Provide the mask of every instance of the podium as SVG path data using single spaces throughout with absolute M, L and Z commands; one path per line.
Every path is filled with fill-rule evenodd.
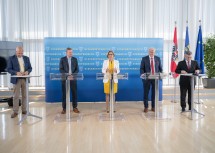
M 71 111 L 70 100 L 70 81 L 72 80 L 76 81 L 74 80 L 83 80 L 84 78 L 83 73 L 75 73 L 71 74 L 67 73 L 50 73 L 50 80 L 57 80 L 66 81 L 66 117 L 63 115 L 59 113 L 55 118 L 55 121 L 60 122 L 66 122 L 77 121 L 81 121 L 83 119 L 83 115 L 81 113 L 75 114 L 71 116 L 70 109 Z
M 197 75 L 198 79 L 198 95 L 197 102 L 193 102 L 196 104 L 203 104 L 203 102 L 200 102 L 199 94 L 199 90 L 200 78 L 205 77 L 203 76 L 207 76 L 204 74 L 199 74 Z
M 114 105 L 115 101 L 114 92 L 114 79 L 123 80 L 128 80 L 128 73 L 120 74 L 111 74 L 107 73 L 105 74 L 101 73 L 97 73 L 96 76 L 96 80 L 98 80 L 109 79 L 110 83 L 110 94 L 109 109 L 110 107 L 109 115 L 106 113 L 100 113 L 99 116 L 99 120 L 104 121 L 122 120 L 125 120 L 125 118 L 123 114 L 123 113 L 114 112 Z
M 18 125 L 22 123 L 26 118 L 27 120 L 28 115 L 29 116 L 37 118 L 42 119 L 42 117 L 37 116 L 30 113 L 29 108 L 29 78 L 34 77 L 40 77 L 40 75 L 31 76 L 29 75 L 20 76 L 16 75 L 14 75 L 10 77 L 19 78 L 25 79 L 26 85 L 26 106 L 27 112 L 25 116 L 18 122 Z
M 145 118 L 152 119 L 171 119 L 167 114 L 167 113 L 168 112 L 164 113 L 159 106 L 159 80 L 161 80 L 165 78 L 166 76 L 166 74 L 160 73 L 156 73 L 153 75 L 149 73 L 146 73 L 142 75 L 141 74 L 140 78 L 146 80 L 148 79 L 155 80 L 155 113 L 143 113 L 143 115 Z
M 191 82 L 191 110 L 185 111 L 180 113 L 192 112 L 191 113 L 191 118 L 189 119 L 193 120 L 194 119 L 194 115 L 195 113 L 203 117 L 206 116 L 204 114 L 197 111 L 194 107 L 194 97 L 193 99 L 194 95 L 194 78 L 197 77 L 205 76 L 200 74 L 198 75 L 196 75 L 192 73 L 187 73 L 189 74 L 179 74 L 183 76 L 188 76 L 192 79 L 190 80 Z M 199 100 L 199 92 L 198 94 L 198 102 Z

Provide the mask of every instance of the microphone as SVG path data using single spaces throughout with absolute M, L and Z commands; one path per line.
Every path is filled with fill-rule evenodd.
M 114 73 L 112 66 L 112 61 L 110 61 L 111 63 L 111 78 L 113 81 L 113 71 Z

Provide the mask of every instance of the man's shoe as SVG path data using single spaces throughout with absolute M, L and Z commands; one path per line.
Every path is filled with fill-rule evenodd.
M 148 108 L 144 108 L 144 112 L 147 113 L 148 112 Z
M 155 112 L 155 108 L 152 108 L 151 111 Z
M 62 114 L 66 114 L 66 110 L 64 108 L 61 113 Z
M 79 108 L 75 108 L 72 110 L 76 113 L 80 113 L 81 112 L 77 109 Z
M 185 108 L 182 108 L 182 112 L 185 112 Z
M 14 112 L 11 114 L 11 118 L 14 118 L 19 114 Z
M 27 114 L 27 111 L 22 111 L 22 114 Z

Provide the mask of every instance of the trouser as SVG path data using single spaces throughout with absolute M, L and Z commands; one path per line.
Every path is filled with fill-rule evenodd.
M 143 80 L 144 90 L 144 107 L 147 108 L 148 108 L 148 96 L 150 88 L 151 86 L 152 88 L 151 101 L 152 103 L 151 104 L 153 109 L 155 106 L 155 80 L 153 79 L 154 80 L 147 79 L 149 80 Z
M 72 93 L 72 103 L 73 109 L 78 107 L 76 106 L 78 105 L 77 102 L 77 82 L 76 80 L 72 80 L 71 82 L 70 80 L 70 89 Z M 66 82 L 64 79 L 62 82 L 62 108 L 65 109 L 66 109 Z
M 20 90 L 21 88 L 22 98 L 22 111 L 26 111 L 26 83 L 25 79 L 17 79 L 17 83 L 15 84 L 14 85 L 14 89 L 13 104 L 13 111 L 16 113 L 18 113 L 19 109 L 19 104 Z
M 188 104 L 191 109 L 191 83 L 189 83 L 187 84 L 180 85 L 180 98 L 181 106 L 182 108 L 186 108 L 186 95 L 188 90 Z

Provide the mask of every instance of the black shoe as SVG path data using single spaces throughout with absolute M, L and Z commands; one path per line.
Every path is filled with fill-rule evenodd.
M 11 114 L 11 118 L 14 118 L 19 114 L 14 112 Z
M 63 109 L 61 113 L 62 114 L 66 114 L 66 109 Z
M 182 108 L 182 112 L 185 112 L 185 108 Z

